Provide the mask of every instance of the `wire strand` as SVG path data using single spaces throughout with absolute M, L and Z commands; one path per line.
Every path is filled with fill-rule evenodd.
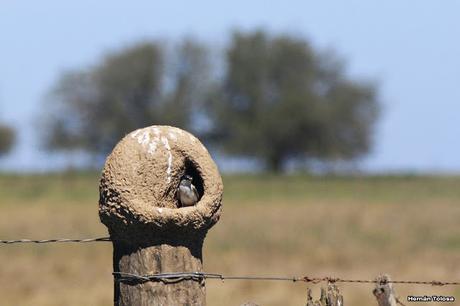
M 111 241 L 111 237 L 99 237 L 97 238 L 76 239 L 62 238 L 51 239 L 35 240 L 28 239 L 6 240 L 0 240 L 1 245 L 2 244 L 8 244 L 27 243 L 34 243 L 38 244 L 51 243 L 79 243 L 100 242 L 106 242 Z
M 412 284 L 438 286 L 460 286 L 460 281 L 436 281 L 438 280 L 428 281 L 400 280 L 384 280 L 343 279 L 328 276 L 324 277 L 312 277 L 308 276 L 296 277 L 285 277 L 273 276 L 269 277 L 263 276 L 226 276 L 221 274 L 200 272 L 186 272 L 166 273 L 146 275 L 139 275 L 122 272 L 113 272 L 116 281 L 161 281 L 165 282 L 176 281 L 189 280 L 218 279 L 223 280 L 241 280 L 264 281 L 280 281 L 303 282 L 316 284 L 321 282 L 334 283 L 378 283 L 383 284 L 387 283 L 398 284 Z M 100 237 L 96 238 L 74 239 L 67 238 L 63 238 L 36 240 L 27 239 L 7 240 L 0 240 L 0 244 L 7 244 L 30 243 L 40 244 L 51 243 L 79 243 L 102 242 L 108 242 L 112 241 L 110 237 Z
M 302 282 L 317 284 L 322 282 L 333 283 L 365 283 L 384 284 L 388 283 L 399 284 L 412 284 L 438 286 L 453 286 L 460 285 L 460 282 L 425 281 L 399 280 L 391 280 L 387 281 L 375 280 L 345 279 L 330 277 L 320 277 L 322 278 L 305 276 L 301 277 L 285 277 L 271 276 L 267 277 L 263 276 L 226 276 L 221 274 L 200 272 L 185 272 L 165 273 L 146 275 L 139 275 L 121 272 L 113 272 L 116 281 L 134 281 L 138 280 L 143 281 L 159 281 L 192 279 L 193 280 L 211 279 L 230 280 L 241 280 L 264 281 L 279 281 Z

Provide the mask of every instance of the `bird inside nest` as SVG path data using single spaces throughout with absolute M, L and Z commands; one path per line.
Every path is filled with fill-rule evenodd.
M 181 207 L 191 206 L 195 205 L 198 201 L 199 200 L 199 196 L 198 192 L 196 188 L 193 184 L 192 182 L 193 180 L 192 176 L 188 175 L 184 175 L 181 179 L 177 192 L 177 197 L 181 205 Z

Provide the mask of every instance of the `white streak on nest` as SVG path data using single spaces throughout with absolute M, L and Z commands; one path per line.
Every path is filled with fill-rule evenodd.
M 131 137 L 135 138 L 141 131 L 141 129 L 137 129 L 137 130 L 131 133 Z
M 161 208 L 157 208 L 157 211 L 160 213 L 162 213 L 163 209 Z
M 160 132 L 159 128 L 155 127 L 152 127 L 152 129 L 153 133 L 157 136 L 159 136 Z
M 146 151 L 150 154 L 153 154 L 156 150 L 159 139 L 158 137 L 153 137 L 152 141 L 148 144 L 148 151 Z
M 157 136 L 151 137 L 151 134 L 149 129 L 138 129 L 130 134 L 131 137 L 137 140 L 140 145 L 147 148 L 147 152 L 150 154 L 154 154 L 157 148 L 160 138 Z M 160 132 L 157 129 L 157 133 L 155 133 L 155 129 L 154 131 L 154 135 Z
M 161 131 L 158 127 L 154 127 L 150 129 L 140 129 L 135 131 L 130 134 L 131 137 L 137 140 L 139 144 L 146 148 L 149 154 L 154 154 L 158 146 L 158 143 L 161 141 L 167 153 L 167 167 L 166 171 L 168 184 L 171 182 L 172 164 L 172 154 L 168 139 L 166 136 L 161 136 Z M 173 132 L 169 132 L 168 135 L 172 140 L 177 141 L 177 136 Z M 151 131 L 154 135 L 152 138 Z
M 150 141 L 150 135 L 149 131 L 145 131 L 137 138 L 139 143 L 142 145 L 148 145 L 148 144 Z
M 139 144 L 146 148 L 149 154 L 154 154 L 158 146 L 158 143 L 161 141 L 167 153 L 167 167 L 166 171 L 168 184 L 171 182 L 172 164 L 172 159 L 173 159 L 170 145 L 167 136 L 161 136 L 161 130 L 155 126 L 150 129 L 140 129 L 135 131 L 130 134 L 131 137 L 137 140 Z M 177 141 L 177 137 L 171 130 L 168 134 L 172 140 Z M 152 138 L 151 131 L 154 135 Z
M 169 132 L 168 134 L 170 139 L 174 141 L 177 141 L 177 137 L 174 132 Z
M 162 143 L 163 143 L 168 155 L 168 166 L 166 171 L 167 175 L 167 179 L 168 183 L 171 182 L 172 163 L 172 155 L 171 150 L 167 137 L 163 136 L 161 136 L 161 139 Z

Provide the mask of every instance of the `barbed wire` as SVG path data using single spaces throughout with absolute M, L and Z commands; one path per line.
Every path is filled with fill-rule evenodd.
M 460 285 L 460 282 L 424 281 L 400 280 L 386 280 L 388 281 L 376 280 L 346 279 L 331 277 L 311 277 L 307 276 L 297 277 L 280 277 L 276 276 L 272 277 L 258 276 L 228 276 L 214 273 L 198 272 L 185 272 L 165 273 L 145 275 L 140 275 L 122 272 L 113 272 L 116 281 L 124 282 L 143 281 L 141 282 L 149 281 L 176 282 L 184 280 L 196 280 L 200 281 L 204 279 L 236 280 L 270 281 L 279 281 L 302 282 L 317 284 L 322 282 L 333 283 L 362 283 L 385 284 L 389 283 L 396 284 L 412 284 L 438 286 L 453 286 Z
M 35 240 L 28 239 L 6 240 L 0 240 L 1 245 L 2 244 L 7 244 L 26 243 L 34 243 L 38 244 L 51 243 L 79 243 L 100 242 L 106 242 L 111 241 L 111 237 L 99 237 L 97 238 L 76 239 L 62 238 L 51 239 Z
M 126 282 L 139 281 L 151 281 L 174 282 L 185 280 L 194 280 L 201 281 L 205 279 L 236 280 L 271 281 L 279 281 L 302 282 L 317 284 L 322 282 L 333 283 L 375 283 L 384 284 L 388 283 L 397 284 L 413 284 L 420 285 L 443 286 L 460 286 L 460 281 L 436 281 L 438 280 L 428 281 L 400 280 L 379 280 L 345 279 L 327 276 L 325 277 L 312 277 L 308 276 L 294 277 L 281 277 L 275 276 L 271 277 L 261 276 L 228 276 L 214 273 L 196 272 L 186 272 L 166 273 L 146 275 L 139 275 L 121 272 L 113 272 L 116 281 Z M 35 243 L 35 244 L 56 243 L 79 243 L 102 242 L 108 242 L 112 241 L 110 237 L 98 237 L 96 238 L 75 239 L 63 238 L 36 240 L 27 239 L 5 240 L 0 240 L 0 244 Z

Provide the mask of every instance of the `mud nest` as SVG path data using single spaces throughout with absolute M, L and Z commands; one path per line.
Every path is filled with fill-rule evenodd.
M 129 241 L 152 241 L 161 236 L 186 236 L 190 237 L 204 235 L 208 229 L 216 223 L 220 217 L 223 186 L 221 177 L 215 164 L 206 149 L 198 139 L 189 133 L 178 128 L 166 126 L 151 126 L 131 132 L 118 143 L 107 159 L 103 170 L 100 185 L 99 213 L 101 221 L 108 227 L 112 239 L 119 239 Z M 201 198 L 196 205 L 188 207 L 180 207 L 176 194 L 181 177 L 186 174 L 191 175 Z

